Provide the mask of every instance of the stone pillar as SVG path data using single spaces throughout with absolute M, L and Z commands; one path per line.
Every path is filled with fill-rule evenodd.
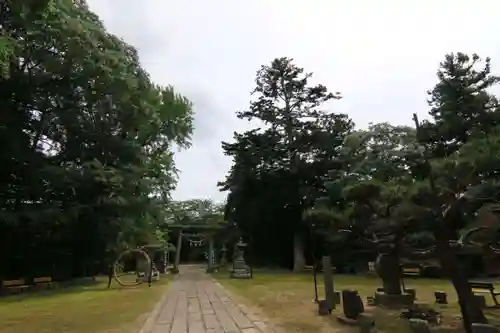
M 180 261 L 180 255 L 182 243 L 182 230 L 180 230 L 178 236 L 176 251 L 175 261 L 174 263 L 174 267 L 178 269 L 178 268 Z
M 224 242 L 221 251 L 221 255 L 220 264 L 221 266 L 225 266 L 227 263 L 227 250 L 226 245 Z
M 213 262 L 214 252 L 214 248 L 213 235 L 211 235 L 209 236 L 208 259 L 208 266 L 207 271 L 208 273 L 212 273 L 214 271 Z
M 335 309 L 336 303 L 335 299 L 333 282 L 332 271 L 331 260 L 330 256 L 323 256 L 322 260 L 324 277 L 324 282 L 325 298 L 329 308 L 331 310 Z

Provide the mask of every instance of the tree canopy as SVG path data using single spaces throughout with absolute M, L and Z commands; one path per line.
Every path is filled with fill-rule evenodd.
M 0 4 L 2 14 L 0 24 L 3 34 L 0 39 L 0 98 L 2 107 L 0 133 L 2 143 L 0 177 L 0 256 L 2 263 L 0 275 L 16 278 L 21 275 L 30 276 L 50 273 L 61 278 L 86 274 L 104 264 L 121 248 L 140 244 L 165 235 L 157 234 L 157 224 L 164 220 L 166 206 L 177 180 L 172 145 L 188 148 L 193 127 L 193 115 L 190 102 L 171 87 L 160 87 L 152 82 L 147 72 L 141 67 L 136 50 L 119 38 L 107 32 L 98 17 L 90 11 L 85 2 L 68 0 L 39 2 L 10 0 Z
M 334 158 L 346 135 L 353 130 L 353 124 L 346 115 L 327 112 L 324 108 L 324 102 L 340 98 L 339 94 L 329 93 L 326 87 L 319 85 L 310 85 L 308 81 L 312 74 L 306 73 L 289 58 L 277 58 L 268 66 L 262 66 L 256 77 L 256 87 L 253 93 L 255 97 L 248 110 L 237 112 L 238 117 L 249 120 L 258 119 L 264 125 L 243 133 L 235 133 L 235 143 L 221 143 L 226 155 L 233 157 L 234 164 L 225 181 L 220 184 L 222 189 L 230 189 L 225 217 L 236 221 L 242 230 L 256 237 L 252 243 L 272 244 L 272 237 L 286 242 L 286 235 L 294 235 L 295 246 L 298 250 L 295 257 L 295 266 L 303 265 L 303 233 L 302 212 L 314 202 L 315 193 L 322 188 L 323 177 L 335 164 Z M 251 232 L 260 225 L 275 229 L 266 235 Z M 276 244 L 276 253 L 283 251 L 283 247 Z
M 292 247 L 296 265 L 302 263 L 296 259 L 305 250 L 298 240 L 321 236 L 324 244 L 341 241 L 340 230 L 350 231 L 350 246 L 365 240 L 373 242 L 392 234 L 389 243 L 395 250 L 392 255 L 401 256 L 403 244 L 426 244 L 426 248 L 419 250 L 437 257 L 459 293 L 465 321 L 486 321 L 481 312 L 473 304 L 464 271 L 458 263 L 456 249 L 464 245 L 464 230 L 469 230 L 485 212 L 489 212 L 489 237 L 482 238 L 491 250 L 498 241 L 491 229 L 498 229 L 498 172 L 499 104 L 491 90 L 500 80 L 491 73 L 490 59 L 461 53 L 446 55 L 437 72 L 438 83 L 429 92 L 429 118 L 421 122 L 414 114 L 414 126 L 403 126 L 386 123 L 371 124 L 367 129 L 355 129 L 353 121 L 348 116 L 325 111 L 323 101 L 340 98 L 340 94 L 330 94 L 324 86 L 308 86 L 310 75 L 287 58 L 279 58 L 257 72 L 255 96 L 248 111 L 238 113 L 239 117 L 260 120 L 264 124 L 244 133 L 235 133 L 234 142 L 221 144 L 225 153 L 233 158 L 233 165 L 221 188 L 230 191 L 226 208 L 226 217 L 235 222 L 254 243 L 265 244 L 267 252 L 279 251 L 279 255 L 268 255 L 266 259 L 291 265 Z M 281 244 L 281 250 L 273 246 L 273 239 Z M 324 254 L 333 249 L 327 246 L 321 250 Z M 257 260 L 265 257 L 256 251 Z

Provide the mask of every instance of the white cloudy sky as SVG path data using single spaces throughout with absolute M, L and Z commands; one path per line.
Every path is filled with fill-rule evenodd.
M 412 112 L 418 112 L 422 117 L 427 112 L 426 92 L 435 82 L 435 72 L 445 53 L 458 51 L 478 53 L 483 56 L 490 56 L 500 70 L 500 21 L 498 17 L 500 3 L 494 0 L 467 1 L 463 0 L 409 0 L 403 1 L 385 0 L 177 0 L 88 0 L 90 7 L 101 17 L 109 31 L 120 36 L 138 49 L 143 65 L 150 73 L 154 81 L 162 85 L 172 84 L 193 102 L 196 116 L 193 148 L 178 154 L 176 162 L 181 172 L 179 184 L 173 199 L 203 198 L 224 199 L 226 195 L 217 191 L 216 182 L 223 179 L 232 161 L 223 156 L 220 146 L 221 140 L 231 140 L 233 132 L 245 129 L 249 124 L 236 118 L 235 111 L 248 107 L 256 69 L 276 57 L 285 56 L 294 58 L 297 64 L 314 73 L 314 80 L 342 93 L 345 98 L 331 105 L 333 111 L 348 113 L 360 127 L 372 122 L 389 121 L 396 124 L 410 123 Z

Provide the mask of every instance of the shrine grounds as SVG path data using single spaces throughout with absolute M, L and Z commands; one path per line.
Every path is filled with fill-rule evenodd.
M 158 300 L 167 292 L 171 276 L 164 276 L 150 288 L 146 284 L 133 288 L 123 288 L 113 282 L 111 289 L 107 290 L 107 281 L 105 277 L 98 278 L 97 284 L 64 288 L 4 297 L 0 297 L 0 333 L 62 332 L 69 333 L 136 333 Z M 359 328 L 352 328 L 339 323 L 335 317 L 343 312 L 339 305 L 330 316 L 318 316 L 315 298 L 313 278 L 310 273 L 294 274 L 287 271 L 268 270 L 264 271 L 255 270 L 252 280 L 230 279 L 228 270 L 221 270 L 212 276 L 231 292 L 233 300 L 254 308 L 283 328 L 283 332 L 290 333 L 336 332 L 341 333 L 359 332 Z M 451 284 L 445 279 L 405 278 L 406 287 L 416 289 L 418 303 L 425 302 L 443 314 L 443 324 L 434 332 L 461 333 L 460 315 L 455 292 Z M 381 286 L 380 278 L 357 275 L 334 275 L 335 290 L 356 289 L 364 301 L 375 292 L 376 288 Z M 407 320 L 399 317 L 400 311 L 388 310 L 376 307 L 369 307 L 365 305 L 365 311 L 373 313 L 379 332 L 411 333 Z M 486 309 L 485 313 L 492 324 L 500 327 L 500 309 Z M 446 291 L 449 304 L 440 306 L 434 304 L 434 291 Z M 320 299 L 324 298 L 322 276 L 318 274 L 318 290 Z M 485 297 L 489 305 L 494 304 L 487 293 Z
M 274 320 L 288 332 L 304 333 L 323 332 L 332 332 L 332 327 L 338 332 L 359 332 L 359 328 L 351 328 L 339 323 L 335 317 L 343 312 L 338 304 L 336 310 L 329 316 L 318 316 L 317 311 L 317 306 L 314 302 L 314 284 L 312 274 L 292 274 L 287 272 L 255 271 L 253 280 L 244 280 L 230 279 L 228 273 L 224 271 L 214 274 L 215 278 L 225 287 L 238 297 L 241 302 L 259 307 L 263 313 Z M 406 288 L 415 288 L 417 295 L 416 303 L 425 302 L 443 314 L 443 324 L 437 327 L 439 332 L 462 332 L 460 320 L 460 312 L 455 291 L 449 281 L 442 279 L 405 278 Z M 399 318 L 400 311 L 393 311 L 376 307 L 369 307 L 365 305 L 365 311 L 374 314 L 377 328 L 382 332 L 401 333 L 411 333 L 407 319 Z M 381 286 L 381 280 L 375 276 L 373 277 L 349 275 L 334 275 L 335 290 L 350 289 L 357 289 L 364 302 L 367 296 L 372 296 L 377 288 Z M 492 324 L 500 326 L 500 309 L 486 309 L 485 313 Z M 445 291 L 448 295 L 448 305 L 434 305 L 434 291 Z M 324 298 L 322 276 L 318 275 L 319 300 Z M 492 298 L 485 294 L 488 305 L 493 305 Z
M 92 285 L 69 287 L 10 296 L 0 298 L 0 333 L 63 333 L 107 333 L 138 332 L 143 321 L 159 299 L 167 292 L 167 287 L 170 280 L 169 276 L 162 276 L 161 280 L 154 283 L 150 289 L 146 283 L 134 288 L 124 288 L 118 285 L 113 281 L 111 288 L 107 290 L 107 277 L 98 278 L 97 283 Z

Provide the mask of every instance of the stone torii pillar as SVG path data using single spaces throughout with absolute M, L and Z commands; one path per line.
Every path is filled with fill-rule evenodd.
M 174 267 L 178 269 L 178 268 L 180 261 L 180 255 L 182 243 L 182 229 L 180 229 L 178 235 L 177 243 L 175 260 L 174 265 Z
M 212 273 L 214 270 L 214 243 L 213 234 L 210 234 L 209 237 L 208 257 L 208 264 L 207 271 L 208 273 Z

